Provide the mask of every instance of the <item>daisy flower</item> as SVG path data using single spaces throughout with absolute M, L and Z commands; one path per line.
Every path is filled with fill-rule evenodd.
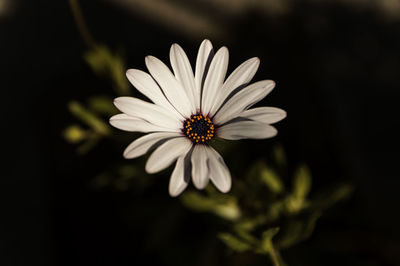
M 277 135 L 277 130 L 271 124 L 282 120 L 286 115 L 284 110 L 273 107 L 249 108 L 261 100 L 274 88 L 275 84 L 273 80 L 262 80 L 249 85 L 259 66 L 259 59 L 255 57 L 247 60 L 235 69 L 225 81 L 229 56 L 227 47 L 222 47 L 215 54 L 210 40 L 204 40 L 199 47 L 194 74 L 184 50 L 177 44 L 172 45 L 170 51 L 170 61 L 173 72 L 160 60 L 152 56 L 146 56 L 145 63 L 150 74 L 137 69 L 129 69 L 125 74 L 134 87 L 149 99 L 152 103 L 131 97 L 119 97 L 114 100 L 114 104 L 122 113 L 111 117 L 110 124 L 117 128 L 126 131 L 148 133 L 134 141 L 126 148 L 123 154 L 125 158 L 132 159 L 153 151 L 146 163 L 145 170 L 149 173 L 156 173 L 168 167 L 176 161 L 169 183 L 169 192 L 171 196 L 178 196 L 187 186 L 191 179 L 196 189 L 204 189 L 210 180 L 221 192 L 227 193 L 231 187 L 231 174 L 222 157 L 210 144 L 217 138 L 236 140 L 248 138 L 253 139 L 266 139 Z

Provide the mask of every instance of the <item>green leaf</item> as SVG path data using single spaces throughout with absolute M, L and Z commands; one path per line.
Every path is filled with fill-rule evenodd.
M 260 174 L 260 179 L 264 185 L 265 184 L 268 187 L 270 191 L 276 194 L 281 194 L 284 190 L 284 186 L 279 177 L 274 170 L 270 168 L 264 164 L 261 165 Z
M 291 219 L 281 232 L 277 241 L 276 245 L 281 249 L 288 248 L 297 244 L 309 238 L 314 230 L 317 221 L 321 214 L 321 213 L 317 211 L 312 213 L 305 218 L 300 220 L 301 219 L 295 220 Z
M 83 55 L 85 60 L 96 74 L 100 76 L 106 76 L 110 78 L 117 93 L 121 95 L 125 95 L 129 94 L 129 90 L 130 86 L 125 75 L 126 65 L 123 59 L 119 54 L 113 53 L 104 45 L 97 45 L 91 50 L 90 50 Z
M 343 184 L 338 186 L 337 186 L 335 190 L 331 193 L 327 199 L 328 199 L 330 204 L 332 205 L 339 201 L 347 199 L 352 193 L 354 189 L 355 188 L 351 185 L 349 184 Z
M 311 188 L 311 183 L 312 179 L 311 177 L 311 173 L 309 169 L 306 165 L 301 165 L 297 170 L 295 174 L 294 180 L 293 191 L 294 196 L 298 198 L 306 198 Z
M 274 247 L 273 246 L 272 238 L 279 232 L 280 228 L 278 227 L 273 227 L 275 228 L 271 228 L 263 232 L 262 234 L 261 247 L 260 245 L 261 250 L 265 252 L 266 253 L 270 253 Z
M 92 112 L 79 103 L 75 101 L 71 101 L 68 106 L 70 111 L 70 112 L 83 122 L 87 124 L 89 126 L 96 132 L 101 135 L 108 135 L 111 133 L 111 129 L 109 125 L 104 122 L 103 120 L 98 117 Z
M 331 188 L 332 189 L 328 192 L 324 192 L 319 194 L 311 203 L 311 204 L 310 208 L 317 209 L 325 209 L 330 207 L 333 205 L 350 197 L 354 189 L 354 186 L 350 184 L 340 184 L 335 187 Z
M 186 191 L 180 198 L 185 206 L 199 212 L 209 212 L 227 220 L 237 220 L 241 216 L 241 212 L 237 203 L 237 201 L 234 197 L 226 195 L 206 196 L 194 191 Z
M 267 216 L 269 221 L 272 222 L 278 220 L 282 214 L 283 213 L 284 213 L 287 208 L 287 200 L 285 199 L 277 201 L 276 201 L 269 204 L 268 208 L 268 212 Z
M 90 109 L 99 114 L 110 116 L 115 114 L 118 113 L 116 108 L 113 104 L 113 100 L 109 97 L 105 96 L 91 96 L 88 101 L 89 107 Z
M 309 168 L 305 165 L 302 165 L 296 170 L 293 183 L 292 193 L 286 198 L 286 209 L 289 214 L 293 214 L 297 213 L 304 208 L 307 207 L 308 202 L 306 202 L 306 198 L 308 194 L 311 189 L 311 184 L 312 180 L 311 175 Z
M 240 220 L 235 223 L 235 229 L 239 231 L 252 231 L 256 229 L 258 227 L 266 223 L 268 219 L 268 216 L 261 214 L 254 217 L 246 217 Z
M 218 238 L 224 242 L 227 246 L 233 250 L 238 252 L 242 252 L 247 251 L 252 249 L 252 246 L 244 240 L 240 239 L 233 235 L 229 233 L 219 233 L 218 236 Z
M 241 213 L 238 205 L 236 201 L 237 200 L 229 200 L 229 201 L 222 203 L 218 203 L 214 208 L 214 213 L 219 216 L 227 220 L 231 220 L 233 221 L 238 219 L 241 215 Z
M 81 155 L 86 154 L 90 150 L 95 147 L 95 146 L 98 142 L 100 139 L 100 135 L 94 132 L 86 139 L 86 141 L 77 148 L 77 153 Z
M 247 242 L 252 244 L 254 245 L 258 244 L 259 240 L 255 237 L 247 230 L 243 230 L 237 227 L 234 230 L 238 237 L 239 237 Z
M 265 162 L 260 160 L 253 164 L 250 168 L 246 176 L 246 185 L 247 189 L 251 190 L 253 192 L 251 194 L 246 196 L 251 200 L 256 199 L 256 196 L 261 193 L 265 195 L 265 186 L 269 190 L 268 197 L 273 198 L 280 194 L 284 192 L 285 188 L 283 183 L 280 178 L 274 170 L 274 169 L 268 166 Z
M 88 137 L 89 133 L 88 131 L 83 129 L 78 125 L 70 125 L 63 131 L 63 135 L 65 139 L 69 142 L 74 144 L 82 141 Z

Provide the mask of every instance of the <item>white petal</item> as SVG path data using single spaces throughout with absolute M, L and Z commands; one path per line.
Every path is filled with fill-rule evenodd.
M 243 89 L 227 101 L 217 113 L 213 118 L 215 123 L 220 125 L 236 117 L 243 111 L 249 108 L 256 103 L 265 97 L 275 86 L 275 82 L 271 80 L 264 80 L 252 84 Z
M 239 87 L 249 83 L 254 76 L 259 66 L 260 62 L 259 58 L 255 57 L 251 58 L 244 62 L 234 70 L 226 80 L 223 85 L 221 89 L 217 99 L 211 111 L 211 116 L 217 111 L 224 101 L 233 91 Z
M 154 133 L 148 134 L 137 139 L 130 144 L 125 150 L 123 154 L 125 158 L 130 159 L 132 159 L 143 155 L 149 151 L 149 149 L 150 149 L 158 143 L 174 137 L 179 137 L 181 136 L 177 133 L 163 132 L 156 132 L 158 133 Z
M 271 124 L 280 121 L 286 117 L 286 112 L 283 110 L 279 108 L 273 107 L 260 107 L 251 109 L 245 111 L 240 114 L 240 117 L 264 123 Z
M 207 75 L 205 71 L 207 66 L 208 61 L 212 59 L 213 55 L 213 47 L 210 41 L 206 39 L 201 43 L 198 53 L 196 61 L 195 77 L 196 91 L 196 109 L 200 109 L 200 103 L 202 87 L 202 83 L 204 78 L 204 75 Z
M 250 139 L 261 139 L 270 138 L 276 135 L 278 131 L 274 127 L 264 123 L 253 121 L 241 121 L 229 123 L 217 129 L 218 137 L 231 140 L 236 140 L 249 138 Z
M 191 156 L 192 168 L 192 179 L 194 184 L 197 189 L 204 189 L 208 183 L 209 179 L 208 176 L 207 157 L 207 150 L 206 152 L 207 147 L 204 145 L 196 145 L 193 150 L 192 157 Z
M 125 73 L 128 79 L 137 90 L 147 97 L 156 104 L 166 108 L 174 115 L 179 118 L 183 118 L 182 117 L 171 104 L 167 99 L 160 88 L 151 76 L 147 73 L 143 71 L 135 69 L 130 69 Z
M 217 95 L 222 86 L 226 73 L 228 65 L 229 55 L 228 49 L 225 47 L 223 47 L 218 50 L 211 63 L 210 68 L 208 72 L 205 80 L 201 102 L 201 109 L 202 113 L 207 115 L 211 110 L 214 104 Z
M 166 168 L 176 160 L 176 158 L 185 154 L 188 152 L 192 145 L 191 141 L 184 137 L 180 137 L 178 138 L 174 138 L 165 142 L 155 150 L 149 158 L 145 166 L 146 172 L 151 173 L 155 173 L 160 171 Z
M 189 117 L 195 111 L 191 105 L 189 101 L 188 97 L 184 89 L 180 83 L 176 79 L 170 70 L 163 62 L 156 58 L 152 56 L 146 56 L 145 61 L 146 65 L 150 73 L 160 86 L 169 101 L 175 108 L 179 112 L 185 117 Z
M 182 127 L 182 122 L 176 118 L 170 115 L 163 107 L 143 101 L 139 99 L 131 97 L 119 97 L 114 100 L 114 105 L 121 111 L 131 116 L 136 117 L 149 122 L 155 125 L 168 128 L 176 129 Z
M 110 118 L 110 124 L 115 127 L 122 130 L 133 132 L 141 132 L 145 133 L 149 132 L 166 131 L 173 132 L 177 132 L 181 131 L 178 128 L 174 129 L 162 127 L 152 124 L 144 120 L 124 114 L 118 114 Z
M 210 147 L 206 149 L 209 158 L 208 161 L 209 172 L 209 176 L 211 180 L 214 184 L 221 192 L 225 193 L 229 191 L 231 187 L 231 176 L 229 170 L 224 161 L 222 157 L 212 148 Z
M 172 44 L 170 51 L 170 60 L 176 79 L 182 84 L 185 91 L 191 104 L 193 109 L 196 110 L 196 100 L 195 102 L 196 87 L 192 68 L 186 54 L 182 48 L 177 44 Z
M 177 161 L 174 169 L 171 176 L 169 184 L 169 194 L 173 197 L 175 197 L 182 193 L 183 191 L 187 186 L 189 182 L 190 178 L 190 175 L 189 177 L 184 174 L 186 174 L 185 167 L 186 169 L 185 160 L 185 156 L 180 156 Z

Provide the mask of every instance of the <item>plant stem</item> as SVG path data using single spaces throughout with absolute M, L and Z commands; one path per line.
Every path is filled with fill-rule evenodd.
M 285 266 L 282 262 L 282 260 L 281 260 L 279 252 L 276 250 L 274 246 L 272 246 L 268 254 L 269 254 L 269 256 L 273 265 L 274 266 Z
M 79 32 L 82 38 L 85 42 L 90 48 L 95 47 L 96 43 L 94 39 L 90 33 L 87 26 L 82 13 L 78 0 L 69 0 L 69 2 L 71 9 L 73 15 Z

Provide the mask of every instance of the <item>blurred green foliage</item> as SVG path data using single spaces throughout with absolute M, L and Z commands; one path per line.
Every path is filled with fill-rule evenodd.
M 211 213 L 229 222 L 230 231 L 222 232 L 217 236 L 232 250 L 238 252 L 251 252 L 269 255 L 275 265 L 285 265 L 280 256 L 279 251 L 293 246 L 310 237 L 318 219 L 326 209 L 350 196 L 353 188 L 348 184 L 341 184 L 315 197 L 309 197 L 312 189 L 312 176 L 309 168 L 304 164 L 299 165 L 289 179 L 282 175 L 280 169 L 287 164 L 284 152 L 281 146 L 277 146 L 273 151 L 274 160 L 271 165 L 261 160 L 252 165 L 243 179 L 236 178 L 232 193 L 224 194 L 216 192 L 212 186 L 208 186 L 204 193 L 200 191 L 187 191 L 180 197 L 184 205 L 195 211 Z M 291 185 L 285 185 L 283 180 L 290 180 Z M 226 215 L 226 213 L 234 213 L 235 215 Z
M 237 200 L 233 195 L 227 194 L 221 194 L 220 192 L 216 191 L 214 187 L 208 185 L 207 189 L 208 195 L 203 195 L 194 191 L 187 191 L 181 198 L 183 204 L 188 207 L 194 210 L 201 212 L 210 212 L 214 214 L 227 220 L 233 221 L 238 219 L 241 215 Z
M 95 113 L 88 109 L 78 102 L 74 101 L 70 102 L 68 107 L 69 107 L 70 112 L 84 123 L 88 125 L 93 131 L 101 135 L 109 135 L 110 133 L 110 126 L 97 116 Z
M 96 45 L 84 54 L 84 58 L 95 74 L 101 77 L 106 77 L 110 79 L 113 87 L 118 95 L 128 95 L 130 92 L 130 86 L 125 76 L 125 72 L 127 68 L 124 60 L 120 53 L 113 53 L 107 46 L 103 45 Z
M 63 135 L 68 142 L 79 145 L 76 151 L 80 154 L 84 154 L 91 150 L 103 137 L 111 137 L 112 129 L 106 121 L 113 115 L 116 114 L 116 109 L 113 105 L 113 99 L 115 95 L 130 95 L 130 85 L 125 75 L 126 65 L 124 58 L 121 53 L 113 52 L 110 48 L 105 45 L 97 43 L 89 32 L 79 5 L 78 0 L 70 0 L 69 3 L 80 33 L 83 39 L 89 48 L 82 56 L 95 75 L 101 78 L 105 77 L 109 80 L 114 91 L 111 95 L 113 96 L 98 95 L 90 97 L 87 104 L 83 104 L 76 101 L 69 102 L 68 107 L 70 112 L 88 128 L 82 128 L 82 125 L 73 124 L 69 126 L 64 130 Z
M 102 96 L 94 96 L 89 98 L 87 107 L 84 105 L 76 101 L 69 102 L 68 107 L 70 113 L 76 117 L 82 124 L 73 124 L 68 126 L 63 132 L 63 136 L 69 143 L 78 145 L 77 152 L 80 154 L 85 154 L 97 144 L 99 140 L 105 137 L 111 137 L 113 130 L 110 125 L 106 122 L 106 118 L 116 113 L 116 109 L 112 104 L 112 100 L 110 97 Z

